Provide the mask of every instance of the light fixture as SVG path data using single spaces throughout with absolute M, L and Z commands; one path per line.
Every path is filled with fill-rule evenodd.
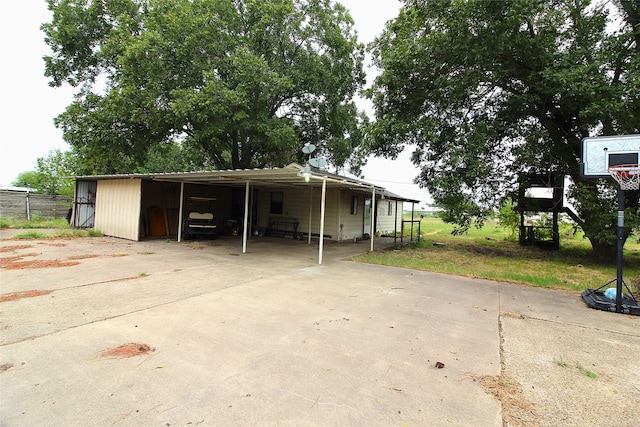
M 304 177 L 305 182 L 309 183 L 312 174 L 311 173 L 310 165 L 307 163 L 304 167 L 300 174 L 303 178 Z

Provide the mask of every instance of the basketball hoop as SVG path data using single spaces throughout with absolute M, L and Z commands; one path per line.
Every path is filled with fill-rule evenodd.
M 611 166 L 608 169 L 609 173 L 619 184 L 621 190 L 636 190 L 640 189 L 640 166 L 637 164 L 623 164 L 619 165 Z

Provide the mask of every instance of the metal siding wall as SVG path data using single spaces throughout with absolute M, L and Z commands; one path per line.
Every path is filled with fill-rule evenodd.
M 122 180 L 104 180 L 98 181 L 96 196 L 96 204 L 95 227 L 106 235 L 123 238 L 136 241 L 139 240 L 139 234 L 141 194 L 141 179 L 124 179 Z
M 378 211 L 376 214 L 376 230 L 381 232 L 383 234 L 393 233 L 394 229 L 395 212 L 396 204 L 396 200 L 383 199 L 385 200 L 378 200 Z M 401 226 L 402 212 L 402 203 L 398 201 L 398 222 L 399 224 L 397 228 L 399 232 Z M 388 203 L 391 203 L 391 215 L 388 215 Z
M 258 200 L 258 224 L 264 227 L 268 227 L 268 222 L 270 217 L 296 218 L 299 222 L 298 231 L 307 233 L 309 229 L 309 212 L 310 188 L 299 189 L 283 188 L 260 188 Z M 327 189 L 326 199 L 325 224 L 324 235 L 331 235 L 331 240 L 337 240 L 340 233 L 339 227 L 337 223 L 339 217 L 338 212 L 339 192 L 334 189 Z M 312 202 L 313 206 L 311 226 L 311 233 L 319 234 L 320 228 L 321 191 L 318 187 L 313 190 Z M 270 198 L 271 192 L 283 192 L 283 215 L 278 215 L 270 214 Z
M 347 191 L 343 191 L 341 195 L 340 209 L 342 214 L 341 218 L 343 225 L 342 240 L 351 240 L 354 238 L 362 238 L 364 225 L 363 223 L 364 217 L 364 199 L 368 197 L 362 193 L 355 193 Z M 356 214 L 351 214 L 351 200 L 352 196 L 356 196 L 358 199 L 358 210 Z

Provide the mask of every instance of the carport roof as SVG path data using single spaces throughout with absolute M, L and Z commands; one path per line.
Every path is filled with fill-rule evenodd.
M 137 179 L 210 185 L 235 186 L 244 185 L 248 180 L 252 186 L 272 187 L 277 186 L 291 186 L 295 187 L 302 186 L 320 186 L 325 179 L 328 188 L 347 189 L 353 191 L 369 193 L 374 187 L 377 196 L 382 196 L 387 199 L 418 203 L 418 200 L 403 197 L 373 184 L 360 180 L 330 173 L 316 168 L 311 168 L 311 178 L 309 182 L 305 182 L 301 175 L 304 168 L 298 164 L 293 163 L 285 167 L 279 168 L 245 169 L 163 173 L 96 175 L 75 177 L 79 181 L 88 181 L 114 179 Z

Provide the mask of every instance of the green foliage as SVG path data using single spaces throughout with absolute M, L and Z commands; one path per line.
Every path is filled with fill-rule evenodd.
M 35 171 L 26 171 L 21 173 L 17 176 L 16 180 L 12 182 L 12 185 L 19 187 L 23 187 L 36 190 L 45 187 L 44 183 L 45 177 L 41 174 Z
M 562 235 L 560 250 L 549 250 L 530 246 L 524 247 L 509 239 L 509 231 L 504 229 L 501 224 L 488 220 L 482 229 L 471 227 L 466 233 L 452 236 L 453 225 L 434 218 L 423 218 L 421 226 L 423 237 L 419 242 L 405 247 L 400 250 L 378 251 L 354 258 L 359 261 L 485 279 L 524 284 L 537 287 L 566 289 L 580 291 L 588 288 L 596 289 L 616 277 L 616 264 L 611 262 L 604 263 L 596 262 L 589 249 L 589 242 L 581 237 L 579 232 L 577 237 Z M 625 275 L 634 283 L 640 275 L 640 244 L 630 239 L 625 248 Z
M 570 176 L 577 185 L 585 180 L 580 174 L 581 140 L 588 135 L 640 133 L 640 28 L 638 20 L 639 1 L 614 2 L 603 8 L 586 0 L 496 1 L 474 0 L 429 1 L 407 0 L 398 17 L 392 21 L 370 47 L 375 64 L 382 71 L 367 94 L 374 104 L 376 119 L 370 130 L 373 153 L 394 157 L 406 145 L 414 145 L 413 162 L 421 168 L 420 181 L 429 191 L 438 206 L 446 210 L 444 218 L 457 224 L 463 232 L 474 223 L 481 225 L 498 207 L 503 197 L 517 188 L 516 177 L 521 173 L 553 171 Z M 601 196 L 593 187 L 587 200 L 582 192 L 575 193 L 584 221 L 582 225 L 595 251 L 610 249 L 615 213 L 607 203 L 590 203 Z
M 497 217 L 500 225 L 510 230 L 511 236 L 510 234 L 511 239 L 516 239 L 519 233 L 520 221 L 520 213 L 515 210 L 517 204 L 511 200 L 507 199 L 502 204 L 498 212 Z
M 358 171 L 366 151 L 361 147 L 367 119 L 358 112 L 352 98 L 364 82 L 363 68 L 364 46 L 357 42 L 352 19 L 343 7 L 328 0 L 145 0 L 85 1 L 48 0 L 54 20 L 41 26 L 53 54 L 45 58 L 46 73 L 54 87 L 66 83 L 79 87 L 78 98 L 54 121 L 63 131 L 64 138 L 80 155 L 86 168 L 95 173 L 120 173 L 161 167 L 157 161 L 178 150 L 190 158 L 182 162 L 171 162 L 166 168 L 181 170 L 210 164 L 219 169 L 282 166 L 292 161 L 302 161 L 300 147 L 307 142 L 314 143 L 333 165 Z M 96 81 L 106 82 L 106 90 L 100 91 Z
M 70 151 L 62 151 L 58 149 L 49 152 L 47 156 L 36 159 L 36 171 L 29 171 L 20 173 L 12 185 L 34 189 L 36 193 L 51 195 L 62 195 L 73 197 L 74 193 L 74 181 L 73 176 L 76 175 L 77 167 L 77 157 Z
M 36 230 L 33 230 L 18 234 L 13 237 L 16 239 L 43 239 L 51 236 L 50 235 L 50 234 L 40 231 Z
M 30 220 L 22 219 L 24 218 L 6 217 L 0 218 L 0 228 L 25 229 L 43 228 L 50 229 L 65 229 L 70 227 L 65 218 L 49 218 L 38 215 L 32 215 Z

